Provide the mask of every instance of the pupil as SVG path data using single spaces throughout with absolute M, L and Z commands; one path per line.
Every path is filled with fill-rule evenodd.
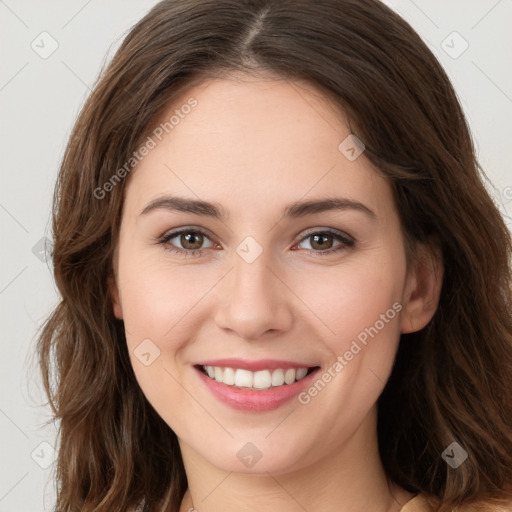
M 321 239 L 328 239 L 331 237 L 328 235 L 314 235 L 313 238 L 313 246 L 314 248 L 315 244 L 320 246 L 317 248 L 325 248 L 327 244 L 323 243 L 323 244 L 318 242 L 320 238 Z
M 198 234 L 188 233 L 184 235 L 182 235 L 182 245 L 185 247 L 192 249 L 196 249 L 200 247 L 201 245 L 201 241 L 202 235 Z M 194 238 L 196 238 L 196 246 L 192 247 L 186 247 L 191 244 L 194 245 Z M 183 240 L 185 240 L 185 243 L 183 243 Z

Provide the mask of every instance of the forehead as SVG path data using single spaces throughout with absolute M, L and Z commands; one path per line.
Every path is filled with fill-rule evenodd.
M 281 79 L 264 79 L 247 76 L 206 79 L 184 91 L 174 99 L 154 124 L 155 128 L 168 126 L 161 139 L 156 141 L 155 147 L 139 163 L 128 184 L 128 195 L 138 203 L 164 193 L 179 194 L 219 202 L 240 210 L 263 206 L 276 202 L 292 202 L 298 199 L 337 194 L 360 199 L 366 197 L 374 201 L 375 208 L 384 207 L 391 197 L 388 184 L 365 157 L 364 152 L 355 160 L 348 159 L 339 145 L 351 135 L 342 113 L 331 100 L 309 84 Z

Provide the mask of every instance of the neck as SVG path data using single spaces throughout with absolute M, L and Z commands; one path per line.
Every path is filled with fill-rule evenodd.
M 244 474 L 222 470 L 209 462 L 189 446 L 180 440 L 184 464 L 186 469 L 189 487 L 183 499 L 179 512 L 194 510 L 198 512 L 214 512 L 220 510 L 243 510 L 247 512 L 255 512 L 268 509 L 270 505 L 281 512 L 295 512 L 303 510 L 320 510 L 342 512 L 353 512 L 371 510 L 375 512 L 399 512 L 403 506 L 414 495 L 388 481 L 379 456 L 376 431 L 376 411 L 372 411 L 365 419 L 354 435 L 342 445 L 321 456 L 312 463 L 277 473 Z

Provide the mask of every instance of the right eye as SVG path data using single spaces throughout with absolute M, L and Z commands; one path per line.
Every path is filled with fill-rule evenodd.
M 186 256 L 190 255 L 193 256 L 200 255 L 205 249 L 201 247 L 205 240 L 210 240 L 206 233 L 196 228 L 185 228 L 167 233 L 159 239 L 159 243 L 162 244 L 165 249 L 178 254 Z M 173 243 L 173 239 L 177 239 L 177 242 Z M 214 247 L 213 243 L 207 247 Z M 176 243 L 180 243 L 181 247 L 177 246 Z

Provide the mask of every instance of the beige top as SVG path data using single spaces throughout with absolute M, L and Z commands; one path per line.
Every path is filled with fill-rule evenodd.
M 423 494 L 418 494 L 406 503 L 399 512 L 430 512 L 434 510 L 427 500 Z
M 428 499 L 425 494 L 420 493 L 407 502 L 399 512 L 432 512 L 436 510 L 436 503 L 435 498 Z M 504 508 L 501 506 L 486 504 L 481 502 L 477 504 L 466 504 L 455 509 L 453 511 L 466 512 L 512 512 L 512 502 L 508 506 Z
M 431 512 L 434 510 L 422 494 L 418 494 L 410 500 L 401 508 L 400 512 Z M 129 512 L 136 512 L 142 509 L 140 505 L 134 509 L 130 509 Z
M 428 500 L 424 494 L 420 493 L 411 499 L 401 508 L 400 512 L 432 512 L 436 510 L 435 507 L 434 502 Z M 493 511 L 500 512 L 512 512 L 512 507 L 505 509 L 499 508 L 487 508 L 486 506 L 485 510 L 489 512 Z M 485 509 L 479 507 L 475 509 L 471 506 L 465 506 L 461 509 L 458 509 L 462 512 L 463 510 L 468 512 L 476 510 L 480 512 Z M 140 506 L 130 510 L 129 512 L 136 512 L 142 509 L 140 504 Z

